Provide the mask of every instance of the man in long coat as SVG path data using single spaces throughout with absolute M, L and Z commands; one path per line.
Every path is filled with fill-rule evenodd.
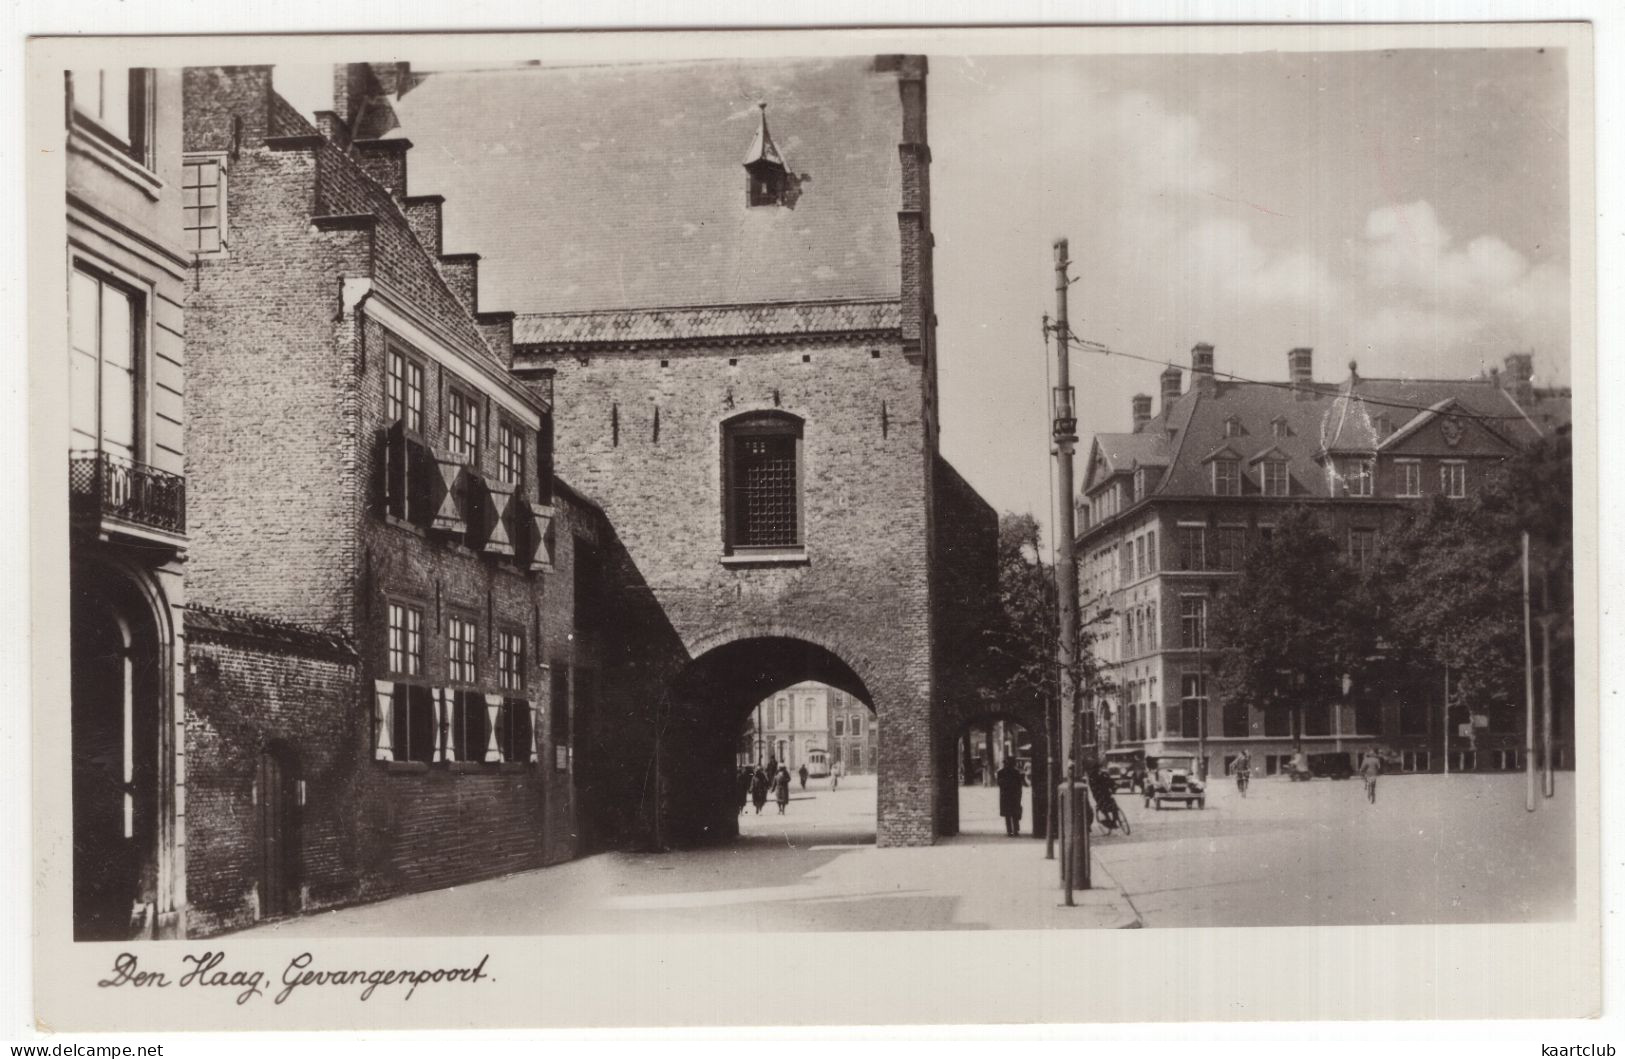
M 1005 820 L 1007 835 L 1016 836 L 1020 834 L 1020 823 L 1022 815 L 1022 792 L 1027 783 L 1026 776 L 1017 765 L 1013 756 L 1007 756 L 1002 767 L 998 770 L 996 777 L 999 790 L 1000 814 Z

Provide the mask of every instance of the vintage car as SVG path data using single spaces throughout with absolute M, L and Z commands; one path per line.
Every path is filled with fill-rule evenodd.
M 1205 808 L 1205 785 L 1197 776 L 1196 758 L 1187 756 L 1163 756 L 1149 761 L 1144 790 L 1144 803 L 1147 808 L 1163 809 L 1163 802 L 1182 802 L 1188 809 L 1192 804 L 1199 809 Z
M 1142 778 L 1145 772 L 1145 757 L 1143 751 L 1138 749 L 1110 750 L 1105 755 L 1104 768 L 1111 780 L 1113 791 L 1126 790 L 1133 791 L 1142 785 Z

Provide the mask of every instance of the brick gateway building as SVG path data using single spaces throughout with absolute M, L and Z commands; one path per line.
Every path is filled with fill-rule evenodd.
M 618 726 L 595 745 L 608 758 L 590 766 L 616 827 L 639 826 L 623 814 L 661 791 L 654 836 L 665 844 L 733 834 L 737 825 L 726 779 L 747 714 L 770 692 L 815 679 L 871 705 L 878 724 L 879 843 L 922 844 L 956 829 L 954 700 L 972 692 L 973 615 L 992 601 L 952 598 L 969 580 L 955 575 L 956 564 L 993 564 L 996 518 L 939 456 L 924 58 L 885 56 L 810 61 L 428 74 L 395 104 L 404 130 L 431 155 L 455 156 L 490 138 L 501 141 L 511 183 L 486 185 L 484 229 L 513 231 L 508 270 L 504 298 L 535 308 L 514 320 L 514 373 L 555 392 L 559 472 L 604 512 L 625 550 L 612 570 L 621 609 L 642 605 L 656 617 L 650 637 L 676 650 L 606 662 L 599 711 Z

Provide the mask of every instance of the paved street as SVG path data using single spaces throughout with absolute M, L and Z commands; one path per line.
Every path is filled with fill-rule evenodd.
M 1520 774 L 1382 776 L 1376 805 L 1367 805 L 1360 780 L 1294 783 L 1277 778 L 1255 780 L 1245 800 L 1237 796 L 1233 780 L 1215 779 L 1205 811 L 1149 810 L 1123 794 L 1134 831 L 1131 838 L 1097 840 L 1096 855 L 1125 890 L 1146 927 L 1451 923 L 1555 920 L 1572 917 L 1575 882 L 1573 854 L 1574 811 L 1572 773 L 1557 774 L 1557 796 L 1528 814 L 1524 808 L 1524 777 Z
M 1367 805 L 1360 782 L 1256 780 L 1247 799 L 1239 799 L 1231 781 L 1215 781 L 1205 810 L 1149 810 L 1125 795 L 1134 835 L 1095 838 L 1098 889 L 1080 895 L 1081 908 L 1061 908 L 1053 862 L 1045 862 L 1040 840 L 1004 837 L 994 789 L 963 788 L 960 796 L 965 834 L 924 849 L 880 850 L 873 847 L 875 792 L 873 777 L 850 777 L 833 793 L 821 779 L 795 794 L 785 817 L 771 804 L 742 818 L 743 839 L 727 847 L 663 854 L 605 854 L 539 871 L 257 927 L 280 936 L 413 935 L 428 929 L 441 935 L 1099 928 L 1142 924 L 1148 927 L 1447 923 L 1546 920 L 1571 916 L 1574 885 L 1572 776 L 1560 774 L 1558 797 L 1526 814 L 1521 775 L 1387 776 L 1380 781 L 1378 803 Z
M 1000 929 L 1102 928 L 1133 925 L 1133 913 L 1113 886 L 1079 895 L 1079 907 L 1062 908 L 1055 863 L 1044 860 L 1041 839 L 1005 837 L 995 789 L 967 788 L 961 792 L 963 835 L 928 848 L 879 850 L 874 847 L 875 789 L 873 776 L 853 776 L 832 793 L 824 780 L 812 780 L 806 793 L 795 788 L 785 817 L 770 800 L 759 817 L 750 809 L 742 820 L 743 839 L 727 847 L 660 854 L 603 854 L 539 871 L 256 927 L 277 936 L 464 935 Z

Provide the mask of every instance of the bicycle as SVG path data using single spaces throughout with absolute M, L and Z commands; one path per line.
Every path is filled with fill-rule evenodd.
M 1248 772 L 1244 771 L 1236 772 L 1236 781 L 1237 789 L 1241 797 L 1245 798 L 1250 781 L 1250 776 Z
M 1095 817 L 1105 835 L 1119 830 L 1126 836 L 1131 835 L 1132 830 L 1127 817 L 1117 804 L 1099 806 Z
M 1365 786 L 1367 798 L 1369 803 L 1374 804 L 1375 800 L 1376 781 L 1376 777 L 1368 775 L 1365 779 Z

